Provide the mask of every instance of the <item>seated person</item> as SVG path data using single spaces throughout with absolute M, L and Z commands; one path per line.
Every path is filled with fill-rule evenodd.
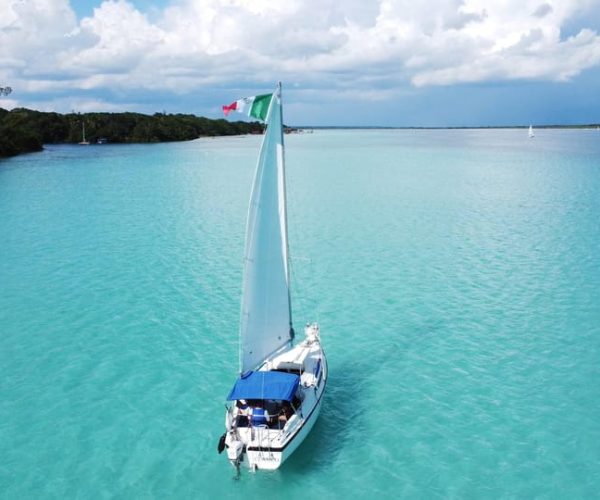
M 237 425 L 241 427 L 244 427 L 248 425 L 248 418 L 250 414 L 250 409 L 248 403 L 243 399 L 236 401 L 236 405 Z
M 267 411 L 263 407 L 262 403 L 257 403 L 257 405 L 251 409 L 251 415 L 250 419 L 251 425 L 255 426 L 264 425 L 268 425 L 270 417 Z
M 280 406 L 277 410 L 276 415 L 271 423 L 273 428 L 282 429 L 286 424 L 289 418 L 293 415 L 293 411 L 288 401 L 282 401 Z

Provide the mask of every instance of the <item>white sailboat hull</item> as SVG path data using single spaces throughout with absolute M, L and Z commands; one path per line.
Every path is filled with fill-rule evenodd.
M 318 326 L 312 325 L 316 336 L 278 354 L 264 363 L 260 371 L 294 370 L 297 366 L 302 372 L 300 378 L 301 382 L 296 395 L 303 401 L 282 429 L 272 428 L 265 426 L 239 426 L 238 414 L 235 406 L 229 409 L 226 415 L 226 423 L 227 429 L 225 443 L 230 461 L 235 467 L 242 463 L 251 469 L 276 470 L 298 448 L 312 429 L 321 411 L 328 372 L 328 366 L 318 338 Z

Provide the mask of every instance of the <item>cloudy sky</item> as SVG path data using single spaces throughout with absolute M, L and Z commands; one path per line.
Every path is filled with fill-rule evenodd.
M 600 0 L 112 0 L 2 0 L 0 11 L 0 86 L 12 86 L 13 94 L 0 98 L 0 108 L 23 106 L 40 110 L 71 111 L 96 111 L 185 112 L 220 118 L 220 105 L 248 95 L 268 92 L 279 79 L 284 83 L 285 117 L 287 124 L 304 125 L 459 126 L 600 122 Z

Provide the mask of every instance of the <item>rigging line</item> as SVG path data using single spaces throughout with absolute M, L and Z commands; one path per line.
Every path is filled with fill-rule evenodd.
M 302 291 L 302 287 L 298 278 L 296 270 L 294 265 L 292 259 L 290 259 L 289 264 L 290 278 L 290 282 L 294 281 L 294 291 L 295 289 L 294 297 L 294 301 L 299 303 L 300 309 L 304 315 L 305 313 L 305 300 Z M 290 285 L 291 288 L 291 282 Z
M 288 251 L 288 257 L 289 277 L 290 281 L 289 288 L 295 290 L 294 297 L 294 301 L 297 301 L 303 314 L 306 314 L 306 306 L 304 296 L 302 292 L 303 288 L 297 274 L 294 261 L 295 261 L 295 257 Z M 287 214 L 289 223 L 288 226 L 288 239 L 291 239 L 289 233 L 293 234 L 295 240 L 297 240 L 297 227 L 298 229 L 296 213 L 294 210 L 289 209 L 295 205 L 294 193 L 293 190 L 286 189 L 287 205 Z M 289 162 L 286 165 L 286 174 L 289 174 Z M 290 246 L 288 240 L 288 248 Z
M 303 314 L 303 324 L 312 323 L 315 319 L 315 313 L 320 309 L 320 305 L 314 294 L 309 298 L 305 292 L 307 290 L 317 290 L 316 285 L 317 282 L 314 270 L 314 260 L 309 257 L 300 257 L 296 256 L 295 258 L 290 258 L 290 279 L 293 279 L 294 285 L 296 292 L 294 296 L 298 303 Z M 298 234 L 300 226 L 298 220 L 296 212 L 289 210 L 289 205 L 295 205 L 294 194 L 292 189 L 291 199 L 288 191 L 288 215 L 291 220 L 291 232 L 297 242 L 301 240 Z M 308 262 L 308 272 L 298 272 L 296 265 L 297 261 Z M 306 279 L 299 279 L 299 274 L 304 276 Z M 298 248 L 297 244 L 294 248 Z
M 315 321 L 320 322 L 320 304 L 315 295 L 310 298 L 304 293 L 307 290 L 317 290 L 313 259 L 309 257 L 298 257 L 288 251 L 289 283 L 290 288 L 293 292 L 294 302 L 299 306 L 294 308 L 297 312 L 299 309 L 302 315 L 294 314 L 295 319 L 302 318 L 301 324 L 311 323 Z M 297 202 L 296 193 L 293 189 L 286 189 L 288 228 L 288 240 L 300 241 L 299 228 L 297 212 L 293 208 L 298 206 Z M 299 279 L 299 275 L 296 265 L 296 261 L 309 261 L 308 272 L 300 272 L 300 276 L 309 276 L 305 280 Z M 286 185 L 289 177 L 290 170 L 290 163 L 286 161 Z M 298 248 L 298 245 L 294 245 L 293 248 Z M 291 246 L 288 241 L 288 248 Z

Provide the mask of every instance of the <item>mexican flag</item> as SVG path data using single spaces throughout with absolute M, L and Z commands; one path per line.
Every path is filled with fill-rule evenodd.
M 240 99 L 228 105 L 221 106 L 226 117 L 232 111 L 236 111 L 242 113 L 246 113 L 248 116 L 265 121 L 269 107 L 273 94 L 264 94 Z

